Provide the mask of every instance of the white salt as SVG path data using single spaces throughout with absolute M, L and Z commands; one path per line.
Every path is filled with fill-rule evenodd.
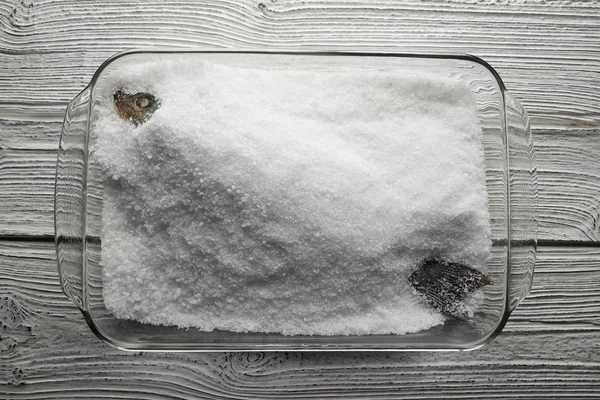
M 105 182 L 102 237 L 103 294 L 106 307 L 117 317 L 149 323 L 245 332 L 251 331 L 317 335 L 401 334 L 423 330 L 442 323 L 445 318 L 416 296 L 407 278 L 424 259 L 434 257 L 460 262 L 482 269 L 489 254 L 490 233 L 481 127 L 478 122 L 475 101 L 469 89 L 459 81 L 419 73 L 407 74 L 369 70 L 325 71 L 260 70 L 206 63 L 165 60 L 124 69 L 112 78 L 96 127 L 97 140 L 91 157 L 102 166 Z M 111 101 L 114 91 L 153 93 L 162 105 L 147 122 L 137 127 L 119 118 Z

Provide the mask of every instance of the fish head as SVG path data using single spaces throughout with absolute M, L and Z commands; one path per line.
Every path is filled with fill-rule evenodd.
M 141 92 L 134 94 L 129 94 L 122 91 L 116 91 L 113 96 L 114 103 L 118 114 L 122 119 L 133 122 L 137 126 L 147 121 L 158 108 L 160 105 L 160 101 L 152 94 Z

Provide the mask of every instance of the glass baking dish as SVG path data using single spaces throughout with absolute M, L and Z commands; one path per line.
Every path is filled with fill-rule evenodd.
M 132 350 L 188 351 L 349 350 L 468 350 L 480 347 L 499 334 L 512 311 L 529 292 L 533 276 L 537 238 L 537 183 L 535 158 L 527 113 L 508 92 L 496 71 L 481 59 L 468 55 L 443 55 L 352 53 L 232 51 L 129 51 L 114 56 L 102 64 L 89 84 L 68 106 L 60 141 L 57 167 L 55 197 L 55 235 L 59 274 L 63 290 L 82 312 L 92 331 L 102 340 L 121 349 Z M 470 322 L 450 319 L 444 324 L 421 332 L 400 335 L 324 336 L 291 336 L 269 333 L 239 333 L 227 331 L 204 331 L 143 323 L 117 318 L 106 309 L 102 293 L 101 238 L 103 195 L 102 173 L 90 157 L 90 148 L 96 140 L 95 131 L 98 105 L 106 102 L 105 77 L 110 71 L 163 57 L 186 60 L 195 59 L 266 69 L 281 69 L 290 66 L 334 71 L 338 68 L 364 70 L 386 70 L 398 72 L 418 70 L 444 77 L 458 78 L 470 88 L 476 100 L 478 118 L 482 128 L 492 245 L 487 265 L 488 275 L 495 284 L 483 287 L 484 301 Z

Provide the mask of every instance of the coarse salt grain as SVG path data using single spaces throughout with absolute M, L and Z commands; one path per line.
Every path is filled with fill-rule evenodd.
M 278 332 L 288 335 L 331 335 L 402 334 L 424 330 L 443 322 L 444 318 L 416 296 L 407 279 L 421 261 L 433 256 L 481 267 L 489 256 L 490 236 L 484 157 L 475 101 L 468 87 L 457 80 L 419 73 L 405 74 L 371 70 L 308 71 L 251 69 L 201 62 L 163 60 L 122 69 L 111 78 L 111 90 L 148 91 L 160 99 L 162 105 L 146 123 L 137 127 L 118 118 L 108 92 L 106 108 L 100 110 L 95 132 L 97 139 L 89 158 L 101 166 L 105 179 L 102 236 L 103 295 L 106 308 L 117 317 L 148 323 L 245 332 Z

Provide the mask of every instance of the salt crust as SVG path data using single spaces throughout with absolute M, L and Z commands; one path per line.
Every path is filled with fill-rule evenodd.
M 101 165 L 105 181 L 102 238 L 103 296 L 107 309 L 117 317 L 149 323 L 245 332 L 278 332 L 288 335 L 331 335 L 400 334 L 419 331 L 442 323 L 444 318 L 418 298 L 406 279 L 422 260 L 434 256 L 481 268 L 489 255 L 490 232 L 483 151 L 475 101 L 468 87 L 457 80 L 418 73 L 405 74 L 368 70 L 304 71 L 251 69 L 200 62 L 162 60 L 120 69 L 107 80 L 106 108 L 100 108 L 90 160 Z M 137 127 L 117 117 L 109 94 L 117 90 L 151 92 L 161 100 L 161 106 L 146 123 Z

